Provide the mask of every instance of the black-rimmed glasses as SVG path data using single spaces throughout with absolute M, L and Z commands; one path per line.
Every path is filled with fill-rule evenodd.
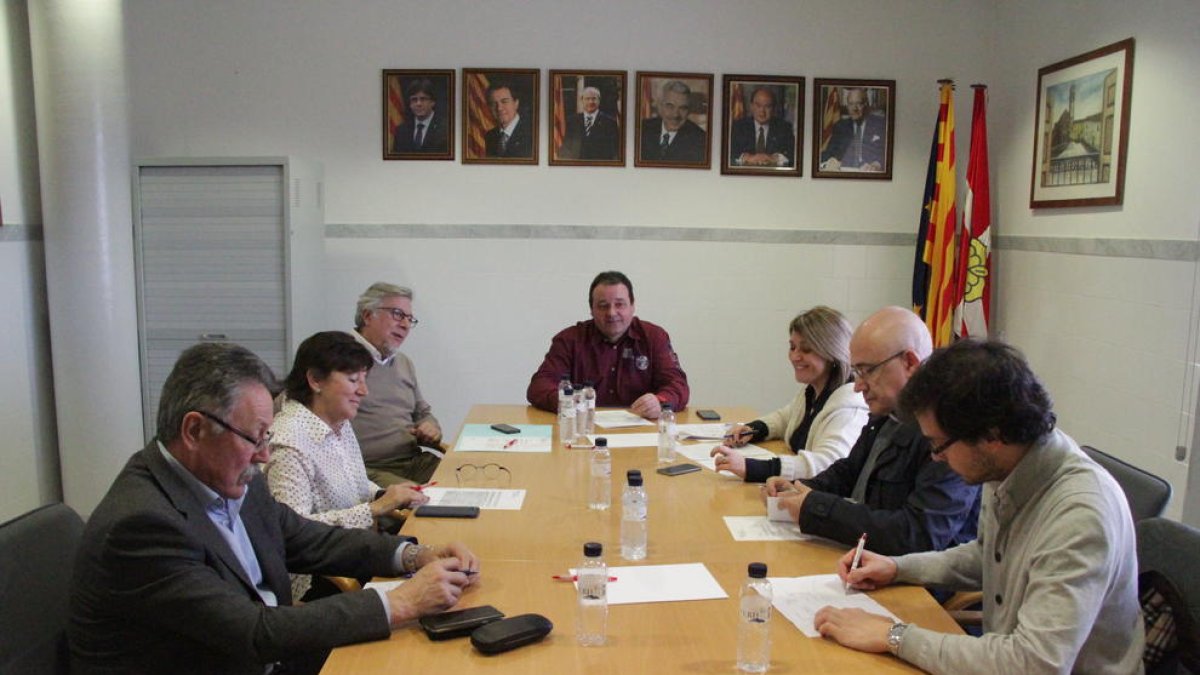
M 946 452 L 949 447 L 959 440 L 955 437 L 950 437 L 942 443 L 935 446 L 931 439 L 925 438 L 930 443 L 931 449 L 931 456 L 935 457 L 939 457 Z
M 399 308 L 381 307 L 376 310 L 388 313 L 397 322 L 408 320 L 411 326 L 416 326 L 420 321 L 412 314 L 410 314 Z
M 882 360 L 873 364 L 866 364 L 852 365 L 850 371 L 856 380 L 863 380 L 869 377 L 885 364 L 905 354 L 907 350 L 901 350 Z
M 206 411 L 199 410 L 198 413 L 209 419 L 228 431 L 236 435 L 252 445 L 256 451 L 261 451 L 270 441 L 273 435 L 271 431 L 267 431 L 260 440 L 256 440 L 247 433 L 240 430 L 230 424 L 219 417 Z
M 455 468 L 456 481 L 460 487 L 468 487 L 481 485 L 506 487 L 511 484 L 512 475 L 510 470 L 502 465 L 494 463 L 479 465 L 468 463 Z

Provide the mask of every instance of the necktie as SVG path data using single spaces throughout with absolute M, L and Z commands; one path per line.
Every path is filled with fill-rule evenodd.
M 765 127 L 759 126 L 755 150 L 756 155 L 765 153 L 766 146 L 765 137 Z
M 424 135 L 425 127 L 425 123 L 418 123 L 414 140 L 414 146 L 419 149 L 423 146 Z
M 854 124 L 854 132 L 853 141 L 851 149 L 851 156 L 855 161 L 854 166 L 861 166 L 863 162 L 862 157 L 862 143 L 863 123 L 859 122 Z
M 585 135 L 589 135 L 594 122 L 594 116 L 585 116 Z
M 670 144 L 670 135 L 668 132 L 664 132 L 661 139 L 660 146 L 660 152 L 661 156 L 665 158 L 668 148 Z
M 499 145 L 499 154 L 502 155 L 506 154 L 509 138 L 508 134 L 502 131 L 500 134 Z

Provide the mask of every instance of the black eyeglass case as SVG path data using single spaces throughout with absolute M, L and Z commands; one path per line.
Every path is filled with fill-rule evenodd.
M 471 635 L 471 644 L 483 654 L 499 654 L 541 640 L 553 630 L 553 623 L 542 615 L 530 613 L 516 616 L 489 623 L 475 630 Z

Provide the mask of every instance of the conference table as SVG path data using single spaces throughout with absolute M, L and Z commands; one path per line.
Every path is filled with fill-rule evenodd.
M 329 675 L 356 673 L 409 673 L 512 672 L 729 673 L 735 669 L 738 620 L 738 591 L 750 562 L 766 562 L 771 576 L 790 577 L 831 573 L 848 546 L 821 541 L 734 541 L 722 516 L 764 515 L 758 486 L 708 470 L 672 477 L 659 475 L 656 448 L 612 448 L 613 507 L 606 511 L 589 510 L 587 502 L 591 449 L 562 447 L 555 431 L 552 453 L 448 452 L 433 478 L 440 486 L 455 487 L 458 466 L 495 463 L 507 468 L 512 480 L 495 486 L 527 490 L 521 510 L 483 510 L 478 519 L 409 518 L 402 531 L 430 544 L 463 541 L 481 558 L 480 580 L 464 592 L 458 608 L 490 604 L 509 616 L 534 612 L 552 620 L 555 629 L 542 642 L 490 657 L 475 651 L 468 638 L 431 642 L 416 623 L 395 629 L 387 640 L 335 648 L 322 672 Z M 580 647 L 575 641 L 575 585 L 551 579 L 578 565 L 587 541 L 601 541 L 608 566 L 703 563 L 728 595 L 722 599 L 618 605 L 609 606 L 607 643 L 600 647 Z M 915 669 L 892 656 L 856 652 L 821 638 L 807 638 L 778 611 L 771 620 L 771 673 L 911 672 Z M 648 556 L 634 563 L 620 558 L 620 496 L 627 469 L 641 469 L 648 497 Z M 898 586 L 871 592 L 871 596 L 903 620 L 942 632 L 962 634 L 961 629 L 922 587 Z M 557 416 L 531 407 L 512 405 L 476 405 L 465 423 L 554 424 Z M 748 421 L 758 416 L 746 407 L 716 408 L 724 421 Z M 602 435 L 653 432 L 652 427 L 596 431 Z M 701 423 L 689 409 L 678 414 L 679 423 Z M 773 451 L 783 450 L 782 442 L 759 444 Z

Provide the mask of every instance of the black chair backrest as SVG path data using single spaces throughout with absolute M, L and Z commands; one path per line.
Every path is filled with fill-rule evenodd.
M 1191 672 L 1200 672 L 1200 575 L 1196 571 L 1200 564 L 1200 530 L 1163 518 L 1148 518 L 1136 524 L 1138 561 L 1142 584 L 1153 581 L 1154 572 L 1166 579 L 1172 588 L 1171 610 L 1176 614 L 1175 626 L 1177 642 L 1173 653 L 1164 654 L 1162 666 L 1147 673 L 1176 673 L 1179 665 Z M 1152 640 L 1148 634 L 1148 649 Z
M 45 674 L 69 672 L 69 658 L 66 639 L 69 593 L 73 564 L 84 525 L 80 517 L 65 504 L 52 504 L 32 511 L 0 526 L 0 673 Z
M 1108 471 L 1122 488 L 1127 499 L 1133 520 L 1136 523 L 1147 518 L 1159 517 L 1163 514 L 1172 494 L 1172 487 L 1168 482 L 1161 478 L 1090 446 L 1081 446 L 1086 454 Z

